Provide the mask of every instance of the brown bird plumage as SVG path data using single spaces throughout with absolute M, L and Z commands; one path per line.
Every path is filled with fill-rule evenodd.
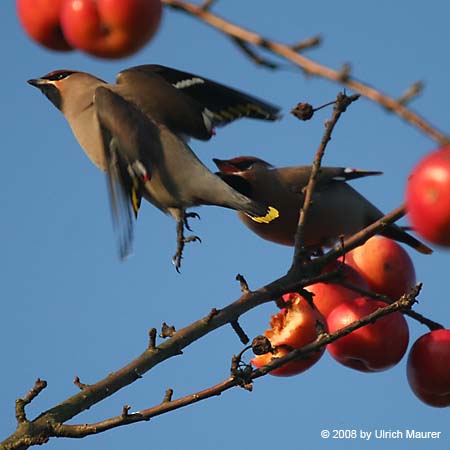
M 293 245 L 299 217 L 299 212 L 304 200 L 304 190 L 307 185 L 311 171 L 311 166 L 301 166 L 277 168 L 258 158 L 250 156 L 242 156 L 227 160 L 213 159 L 219 170 L 218 175 L 232 187 L 253 200 L 273 205 L 280 213 L 279 219 L 262 227 L 238 212 L 241 219 L 248 228 L 264 239 L 284 245 Z M 321 167 L 306 220 L 304 232 L 305 245 L 313 250 L 319 249 L 323 246 L 331 246 L 342 236 L 349 236 L 357 232 L 383 216 L 382 212 L 349 185 L 346 181 L 362 177 L 381 174 L 380 172 L 330 167 Z M 432 250 L 394 224 L 386 227 L 380 234 L 406 244 L 423 254 L 430 254 Z
M 277 120 L 278 108 L 248 95 L 198 76 L 161 66 L 148 65 L 131 68 L 118 73 L 116 84 L 110 84 L 88 73 L 66 70 L 55 71 L 37 79 L 29 80 L 30 84 L 40 89 L 63 114 L 69 123 L 75 136 L 86 154 L 94 164 L 107 173 L 113 217 L 119 233 L 120 253 L 123 258 L 129 253 L 132 237 L 133 214 L 136 217 L 142 196 L 164 212 L 173 216 L 180 226 L 185 223 L 187 208 L 199 205 L 215 205 L 238 210 L 258 221 L 266 222 L 277 218 L 277 212 L 267 205 L 251 200 L 235 190 L 210 171 L 197 157 L 184 140 L 186 136 L 206 140 L 210 138 L 215 126 L 221 126 L 241 117 L 248 117 L 267 120 Z M 176 264 L 182 259 L 180 254 Z

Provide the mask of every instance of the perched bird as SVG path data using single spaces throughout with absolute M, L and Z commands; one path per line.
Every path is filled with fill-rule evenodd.
M 125 257 L 131 249 L 133 215 L 137 216 L 142 196 L 164 212 L 169 214 L 177 221 L 178 249 L 174 261 L 178 270 L 184 243 L 198 238 L 194 236 L 185 238 L 183 233 L 187 218 L 195 214 L 186 213 L 186 209 L 198 205 L 215 205 L 237 210 L 261 223 L 267 223 L 278 217 L 278 212 L 271 206 L 251 200 L 228 185 L 204 166 L 184 140 L 189 137 L 207 140 L 211 137 L 215 126 L 221 126 L 241 117 L 248 117 L 273 121 L 278 118 L 278 108 L 248 95 L 198 76 L 157 65 L 143 65 L 124 70 L 117 75 L 116 84 L 109 84 L 91 74 L 68 70 L 58 70 L 27 82 L 42 91 L 67 119 L 76 138 L 89 159 L 107 174 L 113 217 L 118 232 L 121 256 Z
M 219 170 L 218 175 L 233 188 L 251 199 L 271 205 L 279 211 L 280 219 L 262 227 L 238 212 L 239 216 L 247 227 L 264 239 L 281 244 L 293 246 L 299 217 L 299 213 L 304 201 L 304 191 L 308 183 L 312 166 L 303 166 L 276 168 L 259 158 L 250 156 L 242 156 L 227 160 L 213 159 Z M 321 167 L 306 220 L 304 232 L 305 246 L 315 251 L 334 244 L 340 236 L 350 236 L 382 217 L 383 213 L 349 185 L 346 181 L 362 177 L 381 174 L 381 172 L 367 171 L 336 167 Z M 427 255 L 433 251 L 393 223 L 383 229 L 380 234 L 406 244 Z

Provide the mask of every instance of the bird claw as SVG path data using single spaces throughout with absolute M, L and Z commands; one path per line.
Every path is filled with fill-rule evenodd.
M 200 219 L 200 217 L 198 213 L 194 212 L 186 212 L 184 213 L 183 222 L 185 227 L 188 231 L 192 231 L 192 229 L 190 227 L 187 219 L 190 218 Z
M 184 243 L 195 242 L 197 242 L 196 241 L 201 243 L 202 242 L 200 237 L 195 235 L 193 235 L 184 238 Z
M 201 242 L 201 238 L 195 235 L 185 237 L 184 232 L 184 227 L 190 231 L 191 231 L 187 223 L 187 219 L 192 217 L 199 218 L 199 215 L 196 213 L 183 213 L 182 218 L 178 221 L 177 226 L 177 250 L 175 254 L 172 259 L 172 263 L 173 263 L 177 272 L 180 273 L 181 261 L 183 257 L 183 252 L 185 244 L 196 241 Z

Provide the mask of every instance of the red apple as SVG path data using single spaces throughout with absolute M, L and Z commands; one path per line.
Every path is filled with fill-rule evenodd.
M 45 47 L 55 50 L 66 51 L 73 49 L 68 43 L 63 35 L 60 23 L 60 16 L 63 0 L 17 0 L 16 4 L 18 17 L 24 29 L 31 38 Z
M 428 405 L 438 407 L 445 407 L 450 406 L 450 329 L 438 329 L 430 332 L 422 336 L 415 342 L 410 351 L 407 364 L 407 377 L 411 388 L 418 398 Z
M 318 337 L 317 326 L 317 320 L 324 324 L 324 319 L 321 314 L 297 293 L 293 293 L 283 296 L 285 300 L 289 300 L 288 306 L 284 308 L 278 313 L 272 316 L 270 323 L 271 328 L 265 331 L 264 334 L 275 348 L 275 352 L 255 356 L 251 362 L 257 367 L 261 367 L 267 364 L 274 358 L 279 358 L 295 348 L 300 348 L 314 341 Z M 311 354 L 301 359 L 287 363 L 281 367 L 270 372 L 271 375 L 282 376 L 288 376 L 297 374 L 306 370 L 318 361 L 324 352 L 324 347 L 319 351 Z
M 354 299 L 360 296 L 360 294 L 353 290 L 345 287 L 335 282 L 321 282 L 305 287 L 306 290 L 314 294 L 313 301 L 315 306 L 324 317 L 326 318 L 334 308 L 343 302 Z M 365 280 L 355 269 L 348 265 L 338 261 L 334 261 L 324 269 L 324 273 L 339 269 L 341 278 L 342 280 L 361 288 L 366 289 L 370 288 Z
M 407 183 L 406 196 L 406 205 L 409 218 L 415 231 L 431 242 L 444 246 L 450 246 L 450 146 L 445 146 L 428 155 L 415 167 L 410 176 Z
M 345 255 L 345 262 L 357 270 L 366 280 L 371 290 L 389 297 L 395 301 L 403 294 L 408 292 L 415 285 L 416 281 L 415 270 L 411 259 L 408 254 L 399 244 L 392 240 L 382 236 L 373 236 L 363 245 L 354 249 Z
M 64 34 L 71 45 L 92 55 L 107 58 L 118 58 L 130 55 L 138 50 L 148 42 L 156 32 L 160 22 L 162 11 L 161 0 L 64 0 L 61 15 L 61 23 Z
M 392 367 L 400 361 L 407 349 L 409 338 L 409 330 L 406 320 L 400 312 L 396 312 L 378 319 L 375 323 L 366 325 L 331 343 L 327 347 L 330 354 L 335 360 L 348 367 L 365 372 L 374 372 L 386 370 Z M 328 315 L 327 322 L 329 332 L 333 333 L 340 329 L 386 305 L 385 303 L 364 297 L 360 297 L 354 300 L 339 305 Z

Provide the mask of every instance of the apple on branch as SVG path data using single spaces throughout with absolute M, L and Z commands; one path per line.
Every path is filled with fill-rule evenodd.
M 429 154 L 415 167 L 410 176 L 407 183 L 406 196 L 406 206 L 409 218 L 414 230 L 426 239 L 433 243 L 446 247 L 450 247 L 450 146 L 445 146 Z
M 254 366 L 261 367 L 271 362 L 272 359 L 280 358 L 290 352 L 291 350 L 300 348 L 316 340 L 318 336 L 318 321 L 325 326 L 323 315 L 318 312 L 316 308 L 311 307 L 307 300 L 302 297 L 297 293 L 284 294 L 283 298 L 287 306 L 278 313 L 272 316 L 270 323 L 271 328 L 265 331 L 264 334 L 269 340 L 275 351 L 256 356 L 251 361 Z M 298 374 L 307 370 L 319 360 L 324 352 L 324 346 L 316 352 L 307 355 L 303 358 L 297 360 L 291 361 L 269 373 L 276 376 L 289 376 Z
M 446 407 L 450 406 L 450 329 L 439 329 L 430 332 L 420 337 L 413 345 L 409 353 L 407 364 L 407 375 L 408 381 L 412 390 L 418 398 L 428 405 L 436 407 Z
M 68 51 L 74 49 L 66 40 L 61 28 L 60 19 L 60 14 L 64 0 L 17 0 L 16 6 L 19 19 L 25 31 L 33 40 L 46 47 L 53 50 Z
M 325 267 L 322 273 L 326 273 L 337 270 L 339 271 L 338 279 L 327 282 L 321 282 L 310 285 L 304 289 L 314 294 L 313 301 L 315 306 L 322 315 L 326 318 L 334 308 L 344 302 L 360 297 L 359 293 L 349 288 L 343 286 L 338 282 L 341 280 L 357 287 L 368 290 L 369 286 L 363 276 L 356 270 L 352 267 L 339 261 L 334 261 Z
M 359 328 L 329 344 L 327 348 L 330 354 L 335 360 L 348 367 L 364 372 L 376 372 L 386 370 L 397 364 L 402 358 L 406 351 L 409 340 L 409 328 L 404 316 L 399 311 L 378 319 L 375 323 L 371 323 Z M 332 311 L 327 318 L 327 322 L 329 333 L 333 333 L 374 312 L 378 309 L 387 306 L 384 302 L 364 297 L 359 298 L 341 304 Z
M 407 252 L 396 242 L 391 239 L 378 235 L 370 238 L 362 245 L 347 253 L 344 258 L 346 264 L 352 267 L 360 273 L 366 281 L 372 291 L 387 296 L 393 300 L 396 300 L 404 294 L 409 292 L 416 282 L 416 276 L 413 263 Z
M 64 35 L 69 43 L 74 47 L 96 56 L 107 58 L 118 58 L 130 55 L 145 45 L 157 31 L 162 16 L 162 5 L 160 0 L 64 0 L 61 12 L 61 24 Z

